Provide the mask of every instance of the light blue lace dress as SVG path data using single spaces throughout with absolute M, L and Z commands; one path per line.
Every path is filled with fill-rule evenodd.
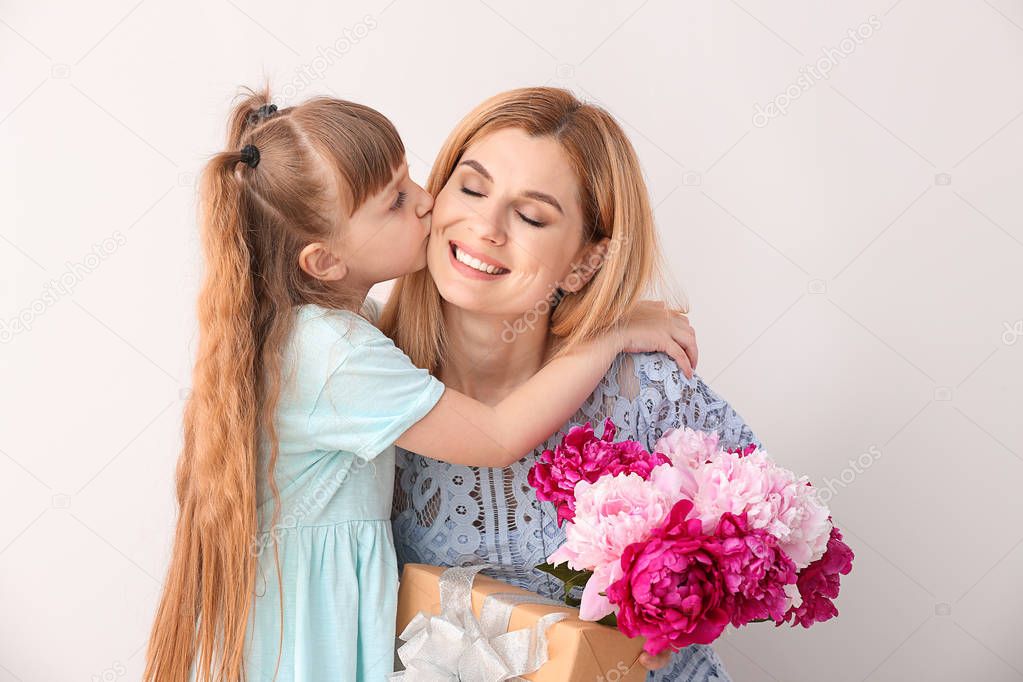
M 537 500 L 526 475 L 544 448 L 553 448 L 570 427 L 590 421 L 600 434 L 604 419 L 610 416 L 619 429 L 615 440 L 635 439 L 650 449 L 666 430 L 684 425 L 720 434 L 720 444 L 728 449 L 758 441 L 738 413 L 696 375 L 689 381 L 671 358 L 661 353 L 620 354 L 595 391 L 568 424 L 543 445 L 504 470 L 447 464 L 397 448 L 397 467 L 392 520 L 399 570 L 407 563 L 455 566 L 485 561 L 501 567 L 484 573 L 551 598 L 560 598 L 560 582 L 533 568 L 565 541 L 564 528 L 558 528 L 553 504 Z M 710 646 L 692 645 L 676 654 L 669 665 L 648 675 L 648 682 L 731 682 L 720 659 Z

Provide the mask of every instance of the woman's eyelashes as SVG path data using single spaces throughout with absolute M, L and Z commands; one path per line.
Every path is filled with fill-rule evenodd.
M 527 216 L 520 211 L 516 210 L 516 214 L 521 220 L 530 225 L 536 227 L 543 227 L 547 224 L 543 221 L 531 218 Z M 464 186 L 461 189 L 462 193 L 474 197 L 485 197 L 485 194 L 472 190 Z
M 546 223 L 538 220 L 532 219 L 528 217 L 519 211 L 516 211 L 519 217 L 525 222 L 535 227 L 543 227 Z
M 394 210 L 400 209 L 404 204 L 408 194 L 404 191 L 399 191 L 396 199 L 394 203 L 392 204 L 391 209 Z

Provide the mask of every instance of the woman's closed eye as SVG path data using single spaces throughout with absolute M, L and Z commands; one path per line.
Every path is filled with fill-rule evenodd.
M 534 227 L 544 227 L 546 223 L 538 219 L 531 218 L 520 211 L 516 210 L 516 213 L 521 220 Z M 461 192 L 469 196 L 476 197 L 485 197 L 486 195 L 464 186 L 461 188 Z
M 516 211 L 519 217 L 525 222 L 535 227 L 543 227 L 547 224 L 542 221 L 530 218 L 525 215 L 520 211 Z

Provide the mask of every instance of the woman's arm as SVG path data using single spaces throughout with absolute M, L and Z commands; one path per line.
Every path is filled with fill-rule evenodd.
M 676 366 L 690 367 L 687 350 L 695 357 L 695 340 L 692 329 L 684 316 L 667 310 L 661 303 L 644 302 L 621 331 L 588 342 L 550 362 L 528 381 L 495 406 L 488 406 L 449 388 L 430 412 L 397 439 L 398 445 L 419 454 L 456 464 L 490 467 L 508 466 L 541 443 L 564 424 L 592 392 L 619 352 L 661 351 Z

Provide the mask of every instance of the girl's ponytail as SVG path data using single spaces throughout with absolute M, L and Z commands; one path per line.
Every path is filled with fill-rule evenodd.
M 253 255 L 240 173 L 257 169 L 241 168 L 243 152 L 233 150 L 217 154 L 206 167 L 201 178 L 201 232 L 206 269 L 198 306 L 199 342 L 190 395 L 184 414 L 184 447 L 176 475 L 177 499 L 180 511 L 165 588 L 153 628 L 144 680 L 189 681 L 193 663 L 197 680 L 241 680 L 243 673 L 244 639 L 254 591 L 257 524 L 256 479 L 261 408 L 267 400 L 260 377 L 263 350 L 256 325 L 258 305 L 254 283 Z M 255 104 L 251 97 L 234 111 L 229 139 L 236 150 Z

